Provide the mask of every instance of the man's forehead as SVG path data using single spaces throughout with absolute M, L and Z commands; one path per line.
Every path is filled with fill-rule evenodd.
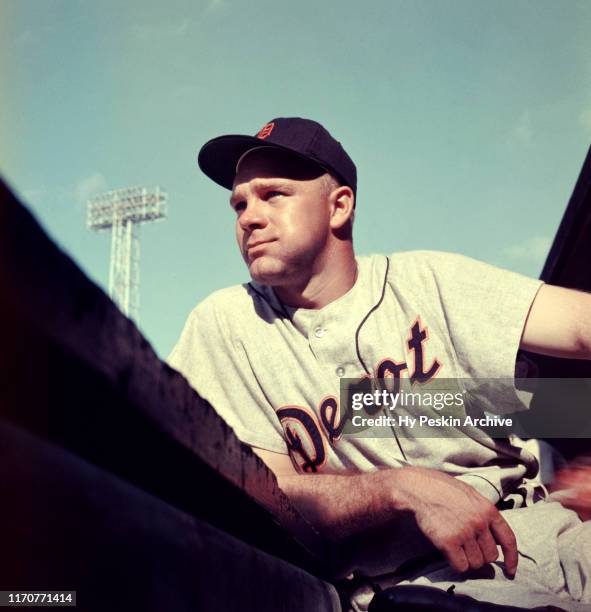
M 233 187 L 235 188 L 239 183 L 248 182 L 256 178 L 269 179 L 313 180 L 326 172 L 322 167 L 308 160 L 286 152 L 276 149 L 264 148 L 266 149 L 256 149 L 243 156 L 238 165 Z

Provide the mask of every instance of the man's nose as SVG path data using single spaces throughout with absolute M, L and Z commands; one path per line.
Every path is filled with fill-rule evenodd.
M 239 223 L 243 230 L 246 231 L 265 227 L 267 224 L 267 219 L 263 207 L 264 203 L 257 198 L 254 198 L 248 202 L 246 207 L 239 217 Z

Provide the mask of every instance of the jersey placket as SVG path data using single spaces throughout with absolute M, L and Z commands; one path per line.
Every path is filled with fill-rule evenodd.
M 347 325 L 346 317 L 335 317 L 322 313 L 318 313 L 311 323 L 308 334 L 308 343 L 313 354 L 321 367 L 338 379 L 345 377 L 355 377 L 359 375 L 359 365 L 356 358 L 354 341 L 355 329 L 350 329 L 350 325 Z

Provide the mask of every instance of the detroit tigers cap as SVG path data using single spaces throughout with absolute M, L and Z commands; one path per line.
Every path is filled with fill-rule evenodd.
M 232 188 L 238 162 L 245 153 L 252 149 L 264 146 L 290 152 L 314 162 L 329 172 L 345 185 L 349 186 L 356 194 L 357 182 L 356 166 L 339 142 L 320 124 L 312 120 L 296 117 L 276 118 L 265 124 L 254 136 L 244 135 L 225 135 L 213 139 L 204 144 L 198 155 L 198 165 L 205 174 L 216 183 L 228 189 Z

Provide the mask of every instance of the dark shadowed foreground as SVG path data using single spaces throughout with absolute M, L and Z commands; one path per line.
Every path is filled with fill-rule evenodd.
M 136 328 L 49 238 L 4 185 L 0 185 L 0 478 L 2 493 L 0 508 L 0 590 L 31 591 L 76 590 L 79 610 L 339 610 L 335 588 L 317 576 L 331 576 L 330 550 L 314 530 L 298 514 L 280 490 L 272 473 L 175 371 L 160 361 Z

